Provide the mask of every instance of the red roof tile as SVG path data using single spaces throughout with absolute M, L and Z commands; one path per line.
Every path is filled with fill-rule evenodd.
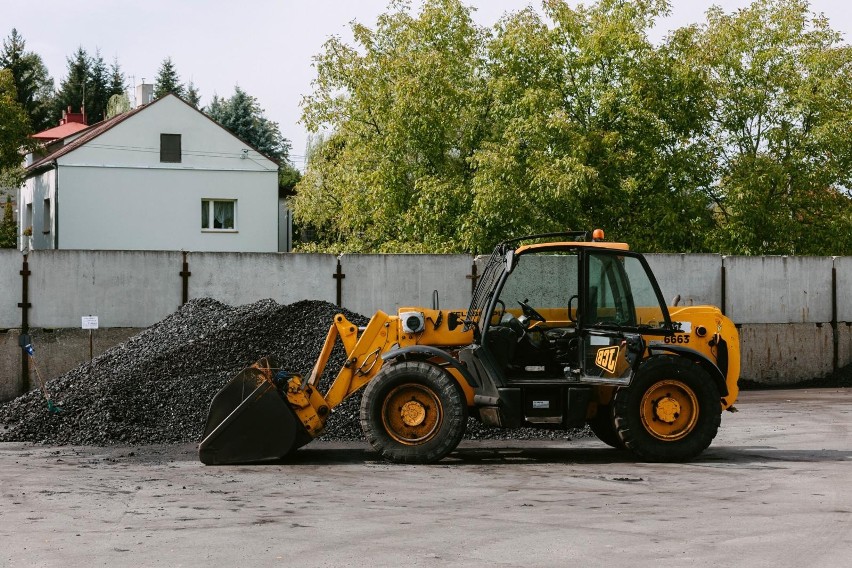
M 86 128 L 89 128 L 89 130 L 68 144 L 35 162 L 26 168 L 27 173 L 32 173 L 37 169 L 76 149 L 122 122 L 140 111 L 153 105 L 162 98 L 154 101 L 146 105 L 141 106 Z M 69 126 L 70 123 L 61 126 Z
M 73 122 L 69 122 L 59 126 L 51 128 L 33 135 L 32 138 L 39 140 L 54 140 L 66 137 L 79 132 L 90 127 L 84 124 Z

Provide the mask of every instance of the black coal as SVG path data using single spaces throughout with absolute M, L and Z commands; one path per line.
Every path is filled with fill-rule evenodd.
M 341 312 L 356 325 L 366 325 L 368 318 L 322 301 L 302 301 L 287 305 L 265 300 L 239 307 L 230 307 L 208 297 L 190 301 L 168 317 L 100 356 L 48 382 L 48 389 L 55 404 L 63 409 L 58 413 L 50 413 L 41 391 L 33 391 L 0 406 L 0 424 L 6 424 L 6 431 L 0 431 L 0 441 L 23 441 L 62 445 L 156 444 L 199 441 L 211 399 L 232 376 L 261 357 L 270 356 L 278 360 L 283 368 L 305 375 L 313 368 L 334 315 Z M 329 419 L 323 439 L 340 440 L 363 440 L 358 419 L 360 397 L 357 393 L 336 408 Z M 568 431 L 500 430 L 487 428 L 470 418 L 467 437 L 471 439 L 566 438 Z M 342 346 L 337 344 L 319 384 L 323 393 L 346 359 Z

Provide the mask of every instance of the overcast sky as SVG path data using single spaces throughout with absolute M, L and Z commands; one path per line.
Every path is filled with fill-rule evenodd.
M 40 54 L 57 86 L 68 70 L 66 60 L 80 45 L 91 55 L 98 49 L 108 64 L 116 57 L 130 84 L 152 82 L 163 59 L 170 55 L 184 83 L 191 79 L 199 89 L 205 106 L 214 94 L 230 97 L 236 84 L 258 99 L 268 118 L 279 123 L 283 135 L 293 143 L 291 156 L 298 168 L 303 166 L 307 132 L 299 123 L 301 98 L 310 92 L 314 72 L 312 60 L 328 37 L 336 34 L 350 41 L 349 23 L 354 20 L 374 28 L 376 17 L 387 9 L 388 0 L 243 0 L 141 0 L 133 2 L 102 0 L 0 0 L 0 33 L 5 39 L 15 27 L 27 43 L 27 49 Z M 703 20 L 703 14 L 710 5 L 719 4 L 729 13 L 750 3 L 745 0 L 674 0 L 671 16 L 660 22 L 651 37 L 656 41 L 663 37 L 667 30 Z M 504 13 L 516 11 L 528 5 L 539 6 L 538 0 L 466 0 L 465 4 L 477 8 L 474 16 L 478 24 L 491 27 Z M 834 29 L 842 32 L 848 42 L 852 28 L 852 16 L 845 0 L 812 0 L 812 10 L 826 13 Z

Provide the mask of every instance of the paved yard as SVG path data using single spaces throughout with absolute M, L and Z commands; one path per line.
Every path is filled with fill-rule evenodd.
M 745 392 L 738 403 L 739 414 L 724 414 L 719 436 L 707 452 L 689 464 L 645 464 L 591 439 L 560 442 L 465 442 L 453 456 L 434 466 L 405 466 L 383 463 L 364 444 L 315 442 L 299 451 L 293 463 L 258 466 L 205 467 L 196 460 L 193 446 L 82 448 L 0 444 L 0 566 L 572 566 L 821 566 L 849 566 L 852 555 L 852 388 Z

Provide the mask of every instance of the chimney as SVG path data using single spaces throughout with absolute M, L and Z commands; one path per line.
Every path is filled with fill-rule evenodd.
M 62 110 L 62 117 L 60 121 L 60 126 L 69 123 L 77 123 L 87 125 L 84 107 L 81 107 L 81 111 L 78 113 L 72 113 L 72 107 L 69 105 L 66 110 Z
M 137 107 L 142 106 L 149 103 L 153 101 L 153 92 L 154 88 L 153 84 L 142 83 L 136 86 L 136 103 Z

